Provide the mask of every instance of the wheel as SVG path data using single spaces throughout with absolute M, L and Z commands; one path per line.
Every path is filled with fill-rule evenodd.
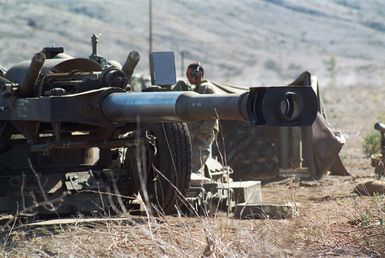
M 172 123 L 143 124 L 142 136 L 135 146 L 128 149 L 126 155 L 126 164 L 129 171 L 129 177 L 132 177 L 134 192 L 138 189 L 144 201 L 149 209 L 154 212 L 160 212 L 166 214 L 174 213 L 178 205 L 185 195 L 189 187 L 191 172 L 191 144 L 188 129 L 185 123 L 172 122 Z

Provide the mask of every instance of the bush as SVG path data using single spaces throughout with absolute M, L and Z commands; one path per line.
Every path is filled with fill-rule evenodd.
M 365 155 L 369 157 L 369 156 L 378 152 L 381 150 L 381 138 L 380 133 L 376 131 L 372 131 L 372 132 L 366 135 L 364 139 L 363 147 L 363 151 Z

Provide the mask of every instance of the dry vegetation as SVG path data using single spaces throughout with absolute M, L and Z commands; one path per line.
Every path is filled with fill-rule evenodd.
M 298 203 L 298 214 L 291 220 L 236 220 L 220 214 L 216 217 L 206 217 L 194 218 L 172 217 L 153 218 L 145 217 L 139 219 L 133 224 L 125 221 L 112 221 L 93 223 L 80 223 L 73 225 L 28 227 L 19 225 L 12 230 L 3 232 L 3 255 L 22 257 L 39 256 L 114 257 L 139 256 L 209 256 L 213 257 L 234 256 L 240 257 L 252 255 L 263 256 L 338 256 L 342 255 L 379 257 L 384 254 L 383 240 L 385 236 L 384 222 L 384 198 L 379 196 L 375 197 L 354 197 L 348 191 L 338 192 L 325 191 L 321 197 L 312 197 L 315 191 L 320 196 L 322 186 L 339 186 L 341 179 L 333 180 L 328 179 L 312 190 L 301 187 L 299 181 L 289 181 L 281 185 L 268 186 L 263 190 L 281 201 L 294 200 Z M 343 184 L 352 186 L 352 179 L 345 179 Z

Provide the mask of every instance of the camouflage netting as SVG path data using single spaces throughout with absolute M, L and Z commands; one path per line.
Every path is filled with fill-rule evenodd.
M 282 146 L 280 131 L 277 127 L 257 127 L 238 121 L 221 121 L 221 128 L 222 138 L 218 137 L 218 151 L 224 154 L 224 163 L 234 169 L 233 179 L 238 180 L 250 180 L 272 178 L 279 176 L 280 169 L 298 171 L 302 168 L 307 168 L 310 177 L 320 178 L 330 172 L 335 175 L 349 175 L 342 163 L 338 155 L 345 141 L 343 135 L 332 127 L 328 122 L 321 102 L 320 100 L 318 117 L 310 130 L 302 128 L 299 132 L 302 144 L 302 154 L 293 152 L 297 144 L 293 134 L 293 129 L 289 130 L 290 135 L 287 142 L 288 146 Z M 311 77 L 310 73 L 304 71 L 291 85 L 311 85 L 319 97 L 319 89 L 316 77 Z M 215 84 L 219 93 L 238 93 L 243 92 L 248 88 L 244 87 L 237 87 L 219 84 Z M 287 164 L 281 159 L 280 155 L 285 152 L 287 156 Z
M 257 128 L 248 124 L 249 123 L 234 121 L 221 121 L 220 126 L 220 133 L 218 137 L 216 152 L 213 153 L 219 157 L 223 157 L 223 163 L 233 168 L 234 173 L 231 177 L 235 180 L 252 180 L 258 178 L 276 177 L 279 173 L 279 162 L 276 145 L 271 139 L 271 133 L 267 132 L 275 129 L 266 127 L 264 128 Z

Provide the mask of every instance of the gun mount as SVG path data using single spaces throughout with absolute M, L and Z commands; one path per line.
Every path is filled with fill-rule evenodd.
M 250 92 L 231 95 L 201 95 L 191 92 L 131 92 L 128 81 L 139 59 L 139 54 L 132 51 L 123 67 L 97 55 L 96 47 L 90 58 L 74 58 L 63 53 L 63 48 L 46 48 L 33 56 L 32 61 L 25 61 L 10 68 L 0 79 L 0 185 L 0 211 L 13 213 L 17 211 L 51 213 L 72 213 L 76 211 L 92 212 L 109 208 L 115 211 L 125 211 L 133 196 L 140 192 L 145 202 L 167 213 L 174 211 L 189 186 L 191 169 L 191 149 L 188 130 L 184 122 L 210 119 L 245 120 L 256 125 L 288 126 L 311 125 L 316 115 L 317 100 L 311 87 L 260 87 L 250 88 Z

